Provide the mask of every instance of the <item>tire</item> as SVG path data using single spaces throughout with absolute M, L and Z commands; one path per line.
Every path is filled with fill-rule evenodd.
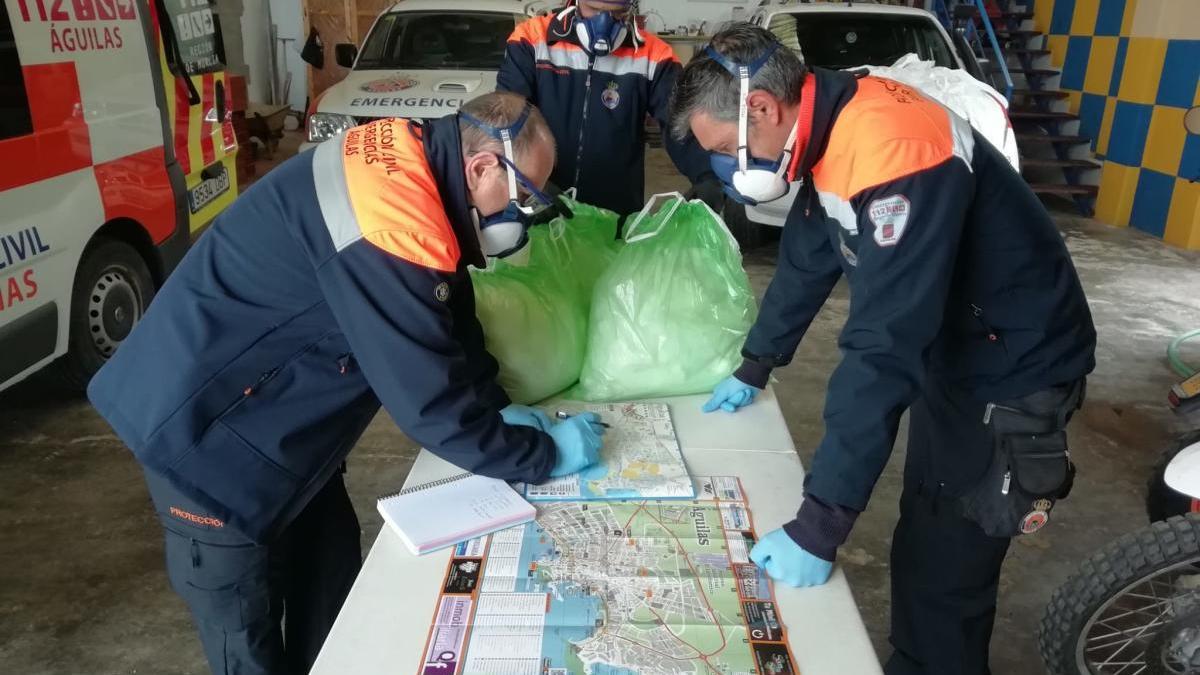
M 73 391 L 82 392 L 92 377 L 106 362 L 144 314 L 155 294 L 155 285 L 147 264 L 135 248 L 122 241 L 99 236 L 89 244 L 77 269 L 72 291 L 69 324 L 68 352 L 53 365 L 59 383 Z
M 722 214 L 724 221 L 743 251 L 753 250 L 763 244 L 763 226 L 748 219 L 744 206 L 731 199 L 726 198 Z
M 1175 443 L 1163 452 L 1148 483 L 1146 502 L 1147 513 L 1151 521 L 1164 520 L 1172 516 L 1182 515 L 1195 511 L 1194 500 L 1188 496 L 1180 493 L 1166 485 L 1164 478 L 1165 469 L 1170 462 L 1182 449 L 1200 441 L 1200 431 L 1194 431 L 1180 437 Z
M 1200 590 L 1195 584 L 1200 578 L 1200 514 L 1189 514 L 1158 522 L 1113 541 L 1087 559 L 1073 576 L 1054 592 L 1041 620 L 1038 636 L 1040 650 L 1048 670 L 1055 675 L 1084 675 L 1134 671 L 1090 670 L 1080 657 L 1085 633 L 1094 619 L 1107 618 L 1106 625 L 1095 628 L 1099 631 L 1125 630 L 1122 622 L 1115 628 L 1108 623 L 1117 623 L 1120 618 L 1104 613 L 1109 610 L 1138 618 L 1149 610 L 1129 611 L 1127 606 L 1116 606 L 1122 601 L 1135 604 L 1145 602 L 1143 594 L 1126 596 L 1127 591 L 1142 590 L 1144 582 L 1153 578 L 1159 591 L 1173 588 L 1165 580 L 1175 573 L 1187 580 L 1189 590 L 1159 601 L 1164 608 L 1167 630 L 1137 630 L 1138 641 L 1123 648 L 1122 657 L 1126 659 L 1137 649 L 1161 648 L 1170 641 L 1162 633 L 1183 628 L 1179 622 L 1200 619 Z M 1177 671 L 1166 668 L 1162 662 L 1162 654 L 1151 652 L 1144 673 L 1200 672 L 1196 670 Z M 1110 636 L 1099 635 L 1095 638 L 1111 640 Z

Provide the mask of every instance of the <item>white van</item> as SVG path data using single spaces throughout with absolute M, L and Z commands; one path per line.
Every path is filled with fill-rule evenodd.
M 321 94 L 312 106 L 307 125 L 307 140 L 301 150 L 328 139 L 348 128 L 384 117 L 435 119 L 455 112 L 464 101 L 495 90 L 497 73 L 503 61 L 508 38 L 518 23 L 548 8 L 547 3 L 524 0 L 404 0 L 379 14 L 359 49 L 351 44 L 339 44 L 334 48 L 338 64 L 352 69 L 346 78 Z

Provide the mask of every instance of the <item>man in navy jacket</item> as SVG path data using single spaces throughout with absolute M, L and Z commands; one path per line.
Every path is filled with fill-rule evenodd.
M 198 241 L 163 287 L 143 320 L 89 386 L 89 398 L 141 462 L 165 531 L 168 577 L 192 610 L 214 673 L 307 673 L 360 566 L 359 527 L 340 474 L 345 458 L 382 404 L 403 431 L 422 446 L 469 471 L 498 478 L 534 482 L 577 470 L 594 459 L 603 429 L 584 416 L 554 425 L 542 414 L 513 406 L 494 378 L 498 365 L 485 349 L 466 266 L 481 265 L 492 241 L 480 231 L 545 182 L 553 163 L 553 140 L 542 116 L 518 96 L 491 93 L 466 104 L 460 114 L 426 124 L 390 119 L 355 128 L 281 165 L 239 198 Z M 280 617 L 286 615 L 286 649 Z
M 643 208 L 645 142 L 644 125 L 647 115 L 653 116 L 664 131 L 663 142 L 676 167 L 693 183 L 695 195 L 720 212 L 724 201 L 721 187 L 708 165 L 707 155 L 691 137 L 679 142 L 665 132 L 669 127 L 669 97 L 682 66 L 669 45 L 655 35 L 640 31 L 631 18 L 628 0 L 573 0 L 554 15 L 531 18 L 518 26 L 509 39 L 504 62 L 498 74 L 497 89 L 524 95 L 543 111 L 556 139 L 559 153 L 551 182 L 563 190 L 574 186 L 579 200 L 626 215 Z

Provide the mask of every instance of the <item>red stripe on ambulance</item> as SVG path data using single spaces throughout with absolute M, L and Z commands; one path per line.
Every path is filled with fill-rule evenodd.
M 175 147 L 177 160 L 186 175 L 192 172 L 188 140 L 190 107 L 188 88 L 183 77 L 173 77 L 175 84 L 176 111 L 175 118 Z
M 0 141 L 0 155 L 24 158 L 21 162 L 0 162 L 0 190 L 26 185 L 88 167 L 92 163 L 90 135 L 83 116 L 80 89 L 74 62 L 24 65 L 23 73 L 35 133 Z
M 107 162 L 95 165 L 94 170 L 106 222 L 119 218 L 132 219 L 142 224 L 155 244 L 160 244 L 175 231 L 176 215 L 172 187 L 165 166 L 165 154 L 162 145 Z
M 214 76 L 210 73 L 201 76 L 201 113 L 200 144 L 202 152 L 203 167 L 209 166 L 215 159 L 215 153 L 213 137 L 214 129 L 214 123 L 209 121 L 210 114 L 215 117 L 217 108 L 215 103 L 214 82 Z
M 221 120 L 221 127 L 224 150 L 227 152 L 234 150 L 236 146 L 236 138 L 232 122 L 232 94 L 229 84 L 228 79 L 224 79 L 222 88 L 224 99 L 224 108 L 226 112 L 225 119 Z

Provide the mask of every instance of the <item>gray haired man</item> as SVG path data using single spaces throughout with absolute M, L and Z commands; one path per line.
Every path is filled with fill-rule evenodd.
M 743 24 L 717 34 L 709 47 L 683 70 L 670 111 L 678 134 L 693 131 L 730 195 L 748 204 L 762 203 L 799 188 L 782 236 L 777 270 L 743 350 L 744 364 L 716 388 L 704 410 L 733 412 L 752 401 L 774 368 L 788 364 L 817 311 L 842 275 L 848 279 L 851 307 L 838 343 L 843 357 L 828 383 L 824 437 L 817 447 L 797 517 L 761 540 L 750 555 L 774 579 L 798 586 L 822 584 L 891 453 L 902 412 L 910 410 L 910 429 L 900 513 L 892 548 L 892 656 L 886 667 L 888 674 L 977 675 L 988 673 L 988 644 L 993 624 L 1000 568 L 1013 534 L 1032 533 L 1047 521 L 1055 500 L 1065 495 L 1074 470 L 1066 450 L 1065 425 L 1082 400 L 1084 376 L 1094 368 L 1095 333 L 1085 297 L 1061 237 L 1041 204 L 1000 153 L 958 117 L 897 81 L 816 69 L 812 71 L 764 30 Z

